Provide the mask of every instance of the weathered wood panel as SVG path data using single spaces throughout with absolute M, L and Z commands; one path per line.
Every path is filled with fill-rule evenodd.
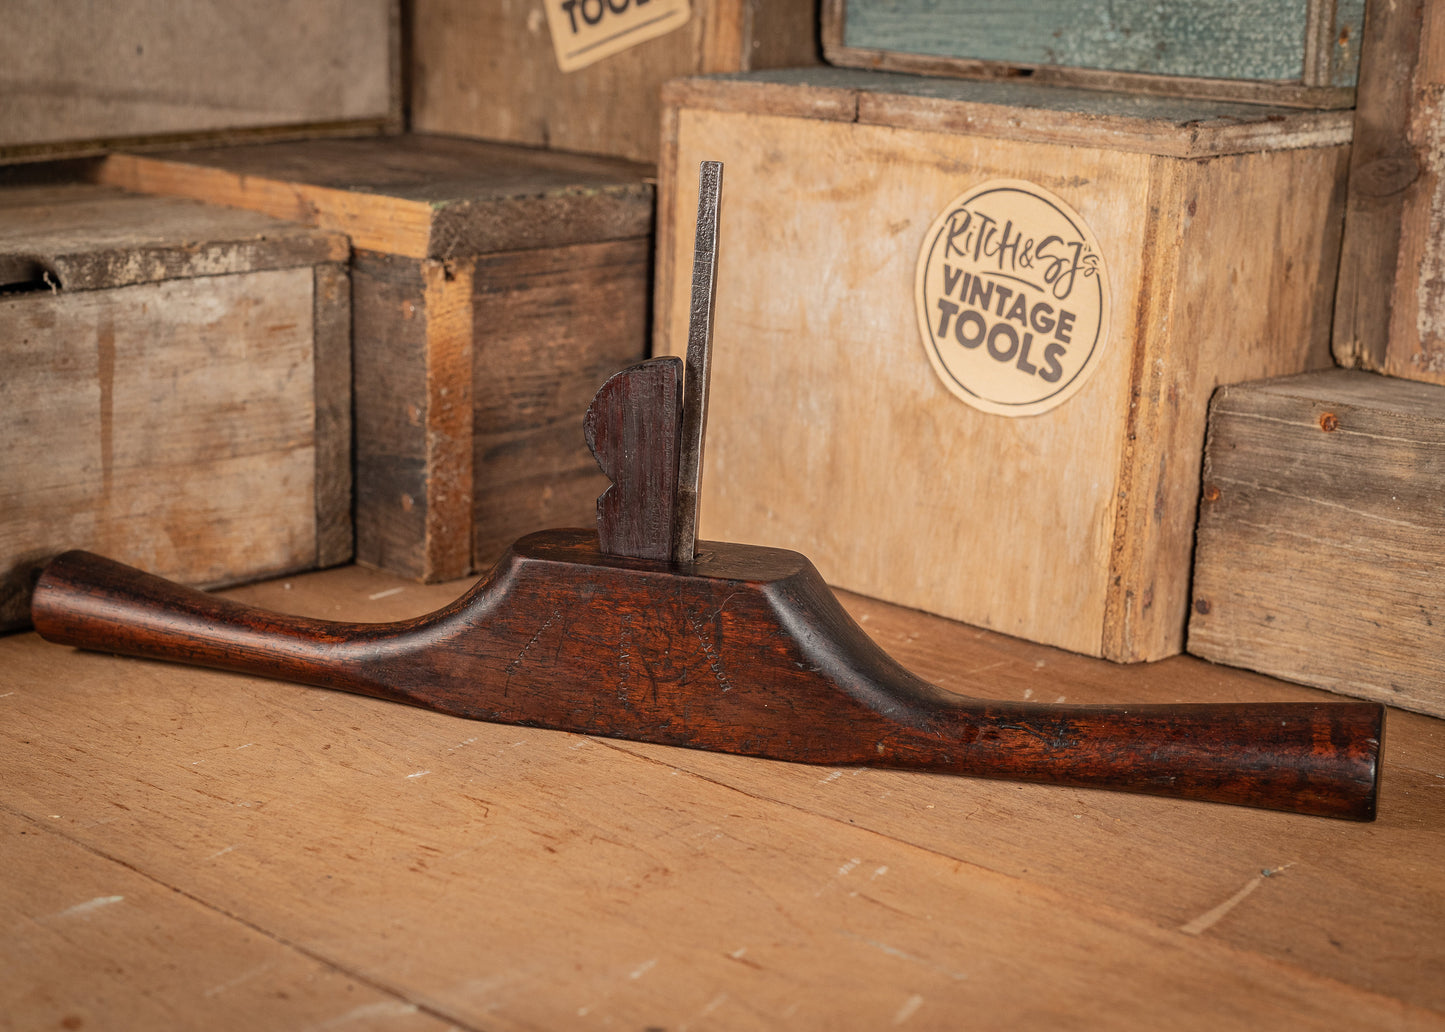
M 1254 110 L 1255 124 L 1220 115 L 1214 103 L 1149 98 L 1129 135 L 1131 98 L 1087 98 L 1071 113 L 1067 94 L 1028 86 L 919 80 L 891 88 L 860 73 L 831 70 L 813 87 L 808 73 L 686 82 L 669 87 L 676 149 L 662 164 L 654 351 L 680 355 L 685 337 L 697 162 L 715 157 L 728 165 L 703 525 L 705 536 L 795 548 L 811 557 L 831 584 L 1118 661 L 1157 658 L 1182 650 L 1199 465 L 1208 397 L 1217 384 L 1328 365 L 1329 302 L 1338 245 L 1345 155 L 1338 131 L 1348 116 Z M 1098 234 L 1113 291 L 1110 342 L 1094 377 L 1079 395 L 1045 415 L 1010 420 L 958 403 L 935 377 L 918 338 L 913 296 L 914 268 L 926 228 L 949 201 L 971 185 L 994 179 L 1028 179 L 1063 197 Z M 1272 124 L 1280 148 L 1260 149 Z
M 1359 70 L 1364 0 L 1212 0 L 1079 4 L 1061 0 L 1032 0 L 1004 5 L 973 0 L 824 0 L 823 45 L 828 60 L 837 65 L 982 78 L 1028 77 L 1051 83 L 1320 107 L 1348 107 Z
M 594 394 L 612 373 L 645 357 L 651 266 L 651 237 L 550 250 L 487 255 L 477 259 L 473 313 L 477 334 L 474 352 L 474 565 L 481 569 L 521 535 L 549 527 L 594 525 L 597 498 L 608 485 L 586 445 L 581 423 Z
M 651 163 L 658 158 L 659 89 L 666 80 L 688 75 L 818 63 L 815 0 L 692 0 L 692 17 L 685 27 L 568 74 L 558 69 L 541 2 L 510 3 L 499 0 L 417 0 L 411 6 L 413 69 L 412 119 L 416 129 L 614 156 Z
M 272 682 L 55 649 L 27 634 L 0 642 L 4 689 L 0 760 L 10 810 L 29 822 L 301 951 L 319 963 L 463 1029 L 581 1026 L 782 1025 L 953 1028 L 964 1013 L 975 1027 L 1243 1028 L 1440 1027 L 1443 889 L 1430 864 L 1445 844 L 1438 720 L 1392 711 L 1380 819 L 1371 827 L 1156 799 L 870 770 L 826 770 L 467 722 L 379 702 Z M 1182 657 L 1154 667 L 1124 669 L 854 598 L 848 606 L 891 651 L 923 676 L 981 694 L 1100 702 L 1320 698 L 1317 692 Z M 448 601 L 461 585 L 422 587 L 353 567 L 242 590 L 244 599 L 346 619 L 402 619 Z M 189 935 L 170 913 L 154 912 L 155 935 L 206 971 L 229 943 Z M 38 971 L 38 982 L 0 971 L 0 1000 L 35 986 L 60 996 L 78 985 L 67 969 Z M 186 969 L 163 985 L 138 977 L 127 985 L 168 1003 L 194 983 Z M 285 969 L 255 971 L 250 991 L 287 989 Z M 313 1014 L 301 1000 L 286 1010 L 275 1024 L 302 1026 Z M 126 962 L 132 942 L 97 949 L 97 961 Z M 209 1027 L 255 1026 L 220 1008 Z M 60 870 L 41 889 L 72 883 Z M 4 856 L 28 855 L 0 837 Z M 55 868 L 25 869 L 37 881 Z
M 78 546 L 115 555 L 189 583 L 210 585 L 314 566 L 317 560 L 313 269 L 304 268 L 140 284 L 115 290 L 16 295 L 0 300 L 0 347 L 6 374 L 0 378 L 0 412 L 11 444 L 0 453 L 0 554 L 5 562 L 3 623 L 13 627 L 28 614 L 28 563 L 42 556 Z
M 1440 716 L 1445 712 L 1445 590 L 1439 570 L 1445 559 L 1445 389 L 1344 370 L 1222 389 L 1212 405 L 1195 569 L 1188 650 L 1208 659 Z
M 46 153 L 90 150 L 119 141 L 283 127 L 375 131 L 400 122 L 397 0 L 271 0 L 241 5 L 210 0 L 179 5 L 159 0 L 129 0 L 99 5 L 81 0 L 18 0 L 6 6 L 7 31 L 0 35 L 0 89 L 7 101 L 0 109 L 0 161 Z
M 1369 7 L 1349 185 L 1349 196 L 1333 340 L 1334 353 L 1340 364 L 1430 383 L 1445 383 L 1445 194 L 1445 9 L 1422 0 L 1383 0 Z

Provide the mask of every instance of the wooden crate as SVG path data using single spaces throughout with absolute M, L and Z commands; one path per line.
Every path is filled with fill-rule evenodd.
M 1371 4 L 1366 21 L 1365 56 L 1360 84 L 1333 340 L 1335 357 L 1340 364 L 1436 384 L 1445 384 L 1445 132 L 1441 127 L 1445 98 L 1445 6 L 1420 0 Z
M 1439 573 L 1445 561 L 1445 388 L 1359 372 L 1336 370 L 1221 388 L 1211 406 L 1188 643 L 1189 651 L 1210 660 L 1445 717 L 1445 583 Z
M 560 72 L 541 0 L 416 0 L 411 4 L 412 126 L 419 131 L 455 134 L 613 156 L 650 163 L 657 162 L 661 83 L 676 76 L 818 64 L 816 0 L 691 0 L 691 17 L 685 26 L 574 72 Z
M 70 185 L 0 189 L 0 425 L 7 443 L 0 455 L 0 629 L 25 624 L 36 564 L 66 548 L 89 548 L 190 584 L 217 585 L 338 563 L 351 557 L 349 296 L 345 238 L 266 217 L 182 200 L 137 196 L 99 185 Z
M 1358 73 L 1365 0 L 1118 0 L 1110 3 L 1061 3 L 1057 0 L 1020 0 L 1007 4 L 963 0 L 823 0 L 822 42 L 826 60 L 840 66 L 975 78 L 1029 78 L 1039 83 L 1317 108 L 1350 108 Z
M 0 106 L 0 160 L 30 160 L 39 155 L 93 152 L 124 142 L 252 134 L 374 133 L 401 126 L 398 0 L 262 0 L 241 4 L 218 0 L 192 0 L 182 5 L 163 0 L 130 0 L 117 4 L 98 4 L 83 0 L 16 0 L 5 7 L 6 31 L 0 34 L 0 68 L 5 69 L 5 103 Z
M 646 353 L 653 189 L 640 168 L 627 163 L 454 138 L 425 136 L 283 143 L 161 156 L 113 155 L 101 166 L 101 178 L 136 190 L 183 195 L 300 219 L 350 234 L 352 245 L 356 430 L 357 558 L 374 566 L 428 581 L 460 577 L 487 563 L 520 535 L 549 526 L 590 524 L 605 481 L 585 445 L 581 420 L 593 394 L 608 375 Z
M 1182 650 L 1207 401 L 1216 385 L 1326 366 L 1350 114 L 1093 93 L 1054 88 L 823 69 L 680 81 L 666 90 L 668 147 L 661 167 L 655 351 L 680 354 L 684 348 L 698 161 L 725 162 L 714 372 L 701 524 L 705 536 L 797 548 L 839 586 L 1077 651 L 1126 661 L 1158 658 Z M 1072 207 L 1095 234 L 1111 288 L 1107 337 L 1091 377 L 1071 399 L 1041 415 L 1009 418 L 961 403 L 931 366 L 915 311 L 915 274 L 931 224 L 961 192 L 993 180 L 1026 180 Z

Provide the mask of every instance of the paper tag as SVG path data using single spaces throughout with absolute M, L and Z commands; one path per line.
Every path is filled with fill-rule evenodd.
M 621 51 L 679 28 L 687 22 L 690 14 L 688 0 L 543 0 L 559 69 L 565 72 L 577 70 Z
M 920 328 L 927 355 L 944 385 L 960 399 L 986 412 L 1014 416 L 1035 415 L 1055 408 L 1077 392 L 1098 366 L 1108 338 L 1109 287 L 1101 250 L 1091 230 L 1068 204 L 1037 185 L 1021 180 L 993 180 L 971 189 L 951 202 L 928 230 L 918 262 L 915 293 Z

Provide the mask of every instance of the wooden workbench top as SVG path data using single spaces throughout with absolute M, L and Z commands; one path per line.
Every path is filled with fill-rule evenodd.
M 1378 822 L 1362 824 L 1128 795 L 887 771 L 815 768 L 472 722 L 325 690 L 64 649 L 23 633 L 0 643 L 0 1028 L 641 1029 L 773 1028 L 1445 1028 L 1445 723 L 1391 710 Z M 1122 668 L 851 596 L 843 601 L 881 645 L 922 676 L 967 694 L 1077 702 L 1319 699 L 1324 694 L 1188 658 Z M 392 619 L 423 612 L 457 595 L 463 585 L 418 586 L 354 567 L 240 589 L 232 595 L 276 608 L 344 619 Z

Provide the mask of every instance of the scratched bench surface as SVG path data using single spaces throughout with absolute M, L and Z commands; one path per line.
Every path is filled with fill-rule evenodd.
M 883 771 L 816 768 L 476 723 L 338 693 L 51 646 L 28 634 L 0 639 L 0 994 L 0 1028 L 690 1028 L 1263 1028 L 1445 1028 L 1445 878 L 1445 722 L 1391 710 L 1379 820 L 1371 825 L 1108 793 Z M 886 649 L 918 673 L 956 691 L 1014 699 L 1169 702 L 1323 698 L 1323 693 L 1182 657 L 1147 666 L 1117 667 L 856 597 L 844 603 Z M 342 619 L 395 619 L 432 609 L 465 585 L 419 586 L 355 567 L 238 589 L 233 596 L 280 609 Z

